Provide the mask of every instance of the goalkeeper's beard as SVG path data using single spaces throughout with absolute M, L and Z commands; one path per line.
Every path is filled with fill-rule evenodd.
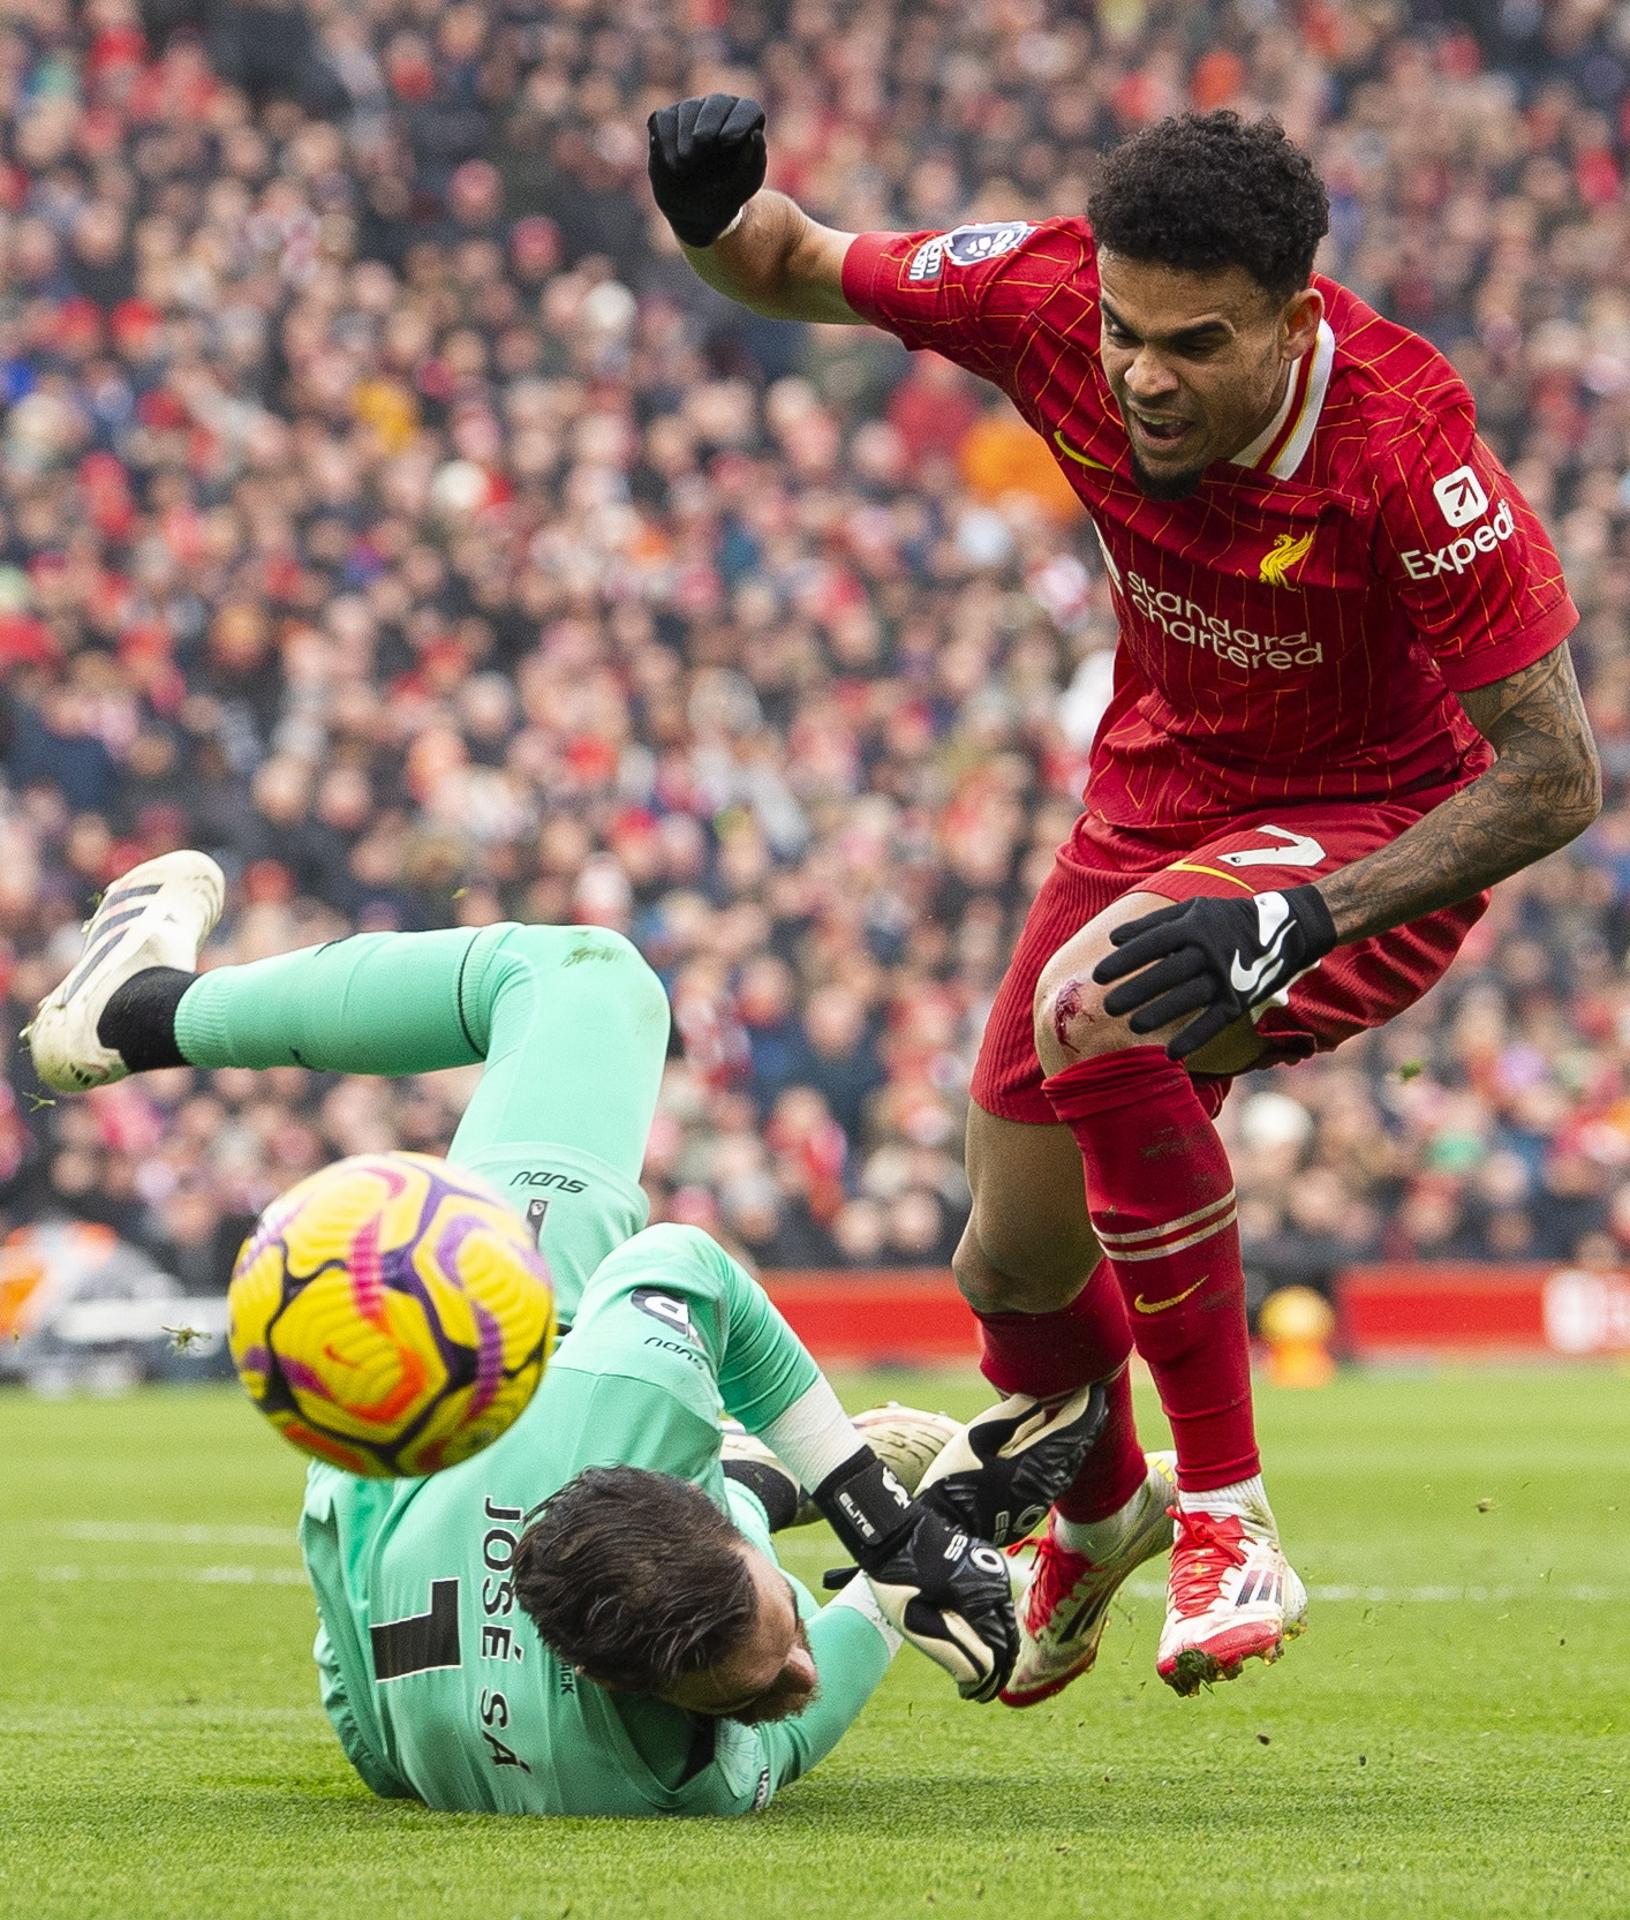
M 783 1672 L 770 1688 L 747 1705 L 726 1716 L 748 1726 L 782 1721 L 796 1716 L 812 1705 L 819 1696 L 819 1676 L 807 1685 L 799 1677 Z M 806 1652 L 812 1652 L 805 1627 L 800 1620 L 793 1644 Z

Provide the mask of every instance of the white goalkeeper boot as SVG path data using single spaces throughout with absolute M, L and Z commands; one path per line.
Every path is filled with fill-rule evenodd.
M 910 1408 L 892 1403 L 855 1415 L 853 1425 L 910 1494 L 915 1494 L 925 1474 L 948 1442 L 962 1429 L 949 1415 Z M 780 1474 L 795 1490 L 798 1504 L 791 1526 L 807 1526 L 823 1516 L 792 1473 L 764 1442 L 746 1432 L 737 1422 L 726 1420 L 722 1456 L 726 1464 L 733 1459 L 753 1462 Z
M 107 889 L 87 924 L 81 956 L 61 984 L 43 999 L 26 1033 L 39 1079 L 62 1092 L 78 1092 L 125 1078 L 128 1068 L 117 1051 L 104 1045 L 97 1034 L 100 1018 L 115 990 L 144 969 L 159 967 L 195 971 L 199 950 L 219 918 L 224 901 L 225 881 L 217 862 L 199 851 L 183 850 L 162 855 L 133 867 Z
M 1166 1619 L 1156 1660 L 1160 1677 L 1180 1695 L 1189 1696 L 1207 1685 L 1236 1678 L 1246 1660 L 1277 1661 L 1289 1641 L 1305 1631 L 1308 1597 L 1304 1584 L 1285 1559 L 1271 1512 L 1263 1499 L 1240 1511 L 1172 1510 L 1176 1525 Z
M 1055 1533 L 1056 1514 L 1039 1542 L 1032 1576 L 1020 1605 L 1021 1647 L 1018 1662 L 999 1698 L 1009 1707 L 1025 1708 L 1050 1698 L 1093 1667 L 1107 1621 L 1112 1597 L 1137 1566 L 1171 1548 L 1174 1527 L 1168 1511 L 1175 1496 L 1175 1455 L 1167 1451 L 1146 1454 L 1147 1476 L 1125 1521 L 1120 1543 L 1098 1562 L 1061 1544 Z

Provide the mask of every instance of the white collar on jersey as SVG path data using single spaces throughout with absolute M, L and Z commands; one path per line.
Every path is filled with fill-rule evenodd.
M 1231 464 L 1247 468 L 1259 468 L 1280 481 L 1293 477 L 1309 449 L 1319 419 L 1333 368 L 1336 340 L 1327 320 L 1321 318 L 1314 346 L 1296 364 L 1275 417 L 1251 443 L 1232 458 Z

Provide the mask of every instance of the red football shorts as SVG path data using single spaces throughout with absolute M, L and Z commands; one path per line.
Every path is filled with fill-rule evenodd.
M 1275 890 L 1318 880 L 1396 838 L 1445 794 L 1437 792 L 1426 805 L 1346 802 L 1283 808 L 1231 823 L 1177 852 L 1168 838 L 1132 833 L 1086 814 L 1056 855 L 1054 869 L 1034 901 L 988 1019 L 972 1079 L 972 1098 L 996 1117 L 1033 1124 L 1057 1123 L 1041 1089 L 1043 1074 L 1033 1042 L 1033 1001 L 1039 974 L 1062 944 L 1123 894 L 1140 890 L 1174 900 Z M 1257 1025 L 1268 1046 L 1253 1067 L 1288 1063 L 1337 1046 L 1356 1033 L 1382 1024 L 1415 1002 L 1441 977 L 1489 901 L 1484 894 L 1375 937 L 1337 948 L 1291 988 L 1286 1006 L 1268 1008 Z M 1219 1109 L 1230 1083 L 1196 1075 L 1196 1085 L 1210 1112 Z

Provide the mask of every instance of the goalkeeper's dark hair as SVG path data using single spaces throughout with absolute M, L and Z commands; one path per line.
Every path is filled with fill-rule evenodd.
M 1105 156 L 1089 198 L 1089 218 L 1098 246 L 1128 259 L 1202 273 L 1238 265 L 1274 298 L 1286 299 L 1309 281 L 1318 244 L 1330 226 L 1328 194 L 1312 163 L 1271 117 L 1250 121 L 1227 109 L 1167 118 L 1142 130 Z
M 755 1589 L 737 1528 L 699 1487 L 667 1474 L 622 1466 L 587 1469 L 547 1499 L 534 1513 L 518 1541 L 513 1568 L 516 1598 L 557 1656 L 599 1683 L 645 1693 L 658 1694 L 686 1675 L 714 1665 L 734 1651 L 755 1616 Z

